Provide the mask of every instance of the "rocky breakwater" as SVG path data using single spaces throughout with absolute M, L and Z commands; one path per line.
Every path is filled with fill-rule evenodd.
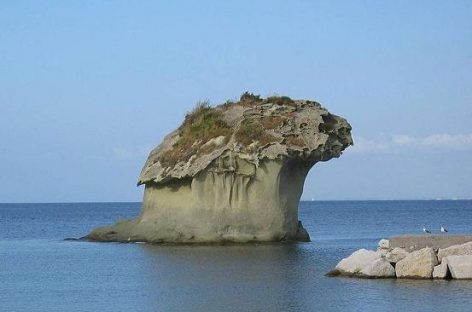
M 309 236 L 298 219 L 298 206 L 306 175 L 314 164 L 340 156 L 343 150 L 353 143 L 350 132 L 351 128 L 346 120 L 330 113 L 317 102 L 306 100 L 295 100 L 279 96 L 264 98 L 245 92 L 239 100 L 212 107 L 206 104 L 200 104 L 186 116 L 184 122 L 178 129 L 166 136 L 161 144 L 151 151 L 139 178 L 138 185 L 145 184 L 145 189 L 141 212 L 137 219 L 124 221 L 105 227 L 95 229 L 85 238 L 96 241 L 115 241 L 126 242 L 140 241 L 158 243 L 264 242 L 274 241 L 309 240 Z
M 379 243 L 379 247 L 376 251 L 361 249 L 356 251 L 348 257 L 342 260 L 336 265 L 335 269 L 327 274 L 329 276 L 343 276 L 367 278 L 398 278 L 421 279 L 472 279 L 472 241 L 458 245 L 454 245 L 443 248 L 435 248 L 434 245 L 415 250 L 415 246 L 411 246 L 406 248 L 398 247 L 391 247 L 388 240 L 383 239 Z M 418 238 L 423 242 L 428 239 L 424 237 Z

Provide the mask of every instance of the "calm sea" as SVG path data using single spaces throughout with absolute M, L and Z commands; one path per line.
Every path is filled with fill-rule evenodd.
M 83 236 L 96 226 L 106 224 L 118 219 L 135 217 L 139 211 L 140 203 L 4 204 L 0 204 L 0 311 L 62 311 L 114 311 L 394 311 L 472 311 L 472 281 L 371 280 L 324 277 L 325 273 L 332 269 L 339 260 L 359 248 L 375 248 L 378 240 L 392 235 L 408 233 L 420 233 L 424 224 L 437 233 L 442 223 L 453 233 L 472 233 L 472 201 L 318 201 L 300 203 L 300 217 L 312 238 L 311 243 L 222 246 L 178 246 L 139 244 L 97 243 L 63 240 L 67 238 Z

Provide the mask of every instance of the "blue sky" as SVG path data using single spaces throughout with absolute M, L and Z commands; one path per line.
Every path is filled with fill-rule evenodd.
M 338 159 L 315 165 L 307 178 L 303 199 L 385 199 L 472 198 L 472 1 L 128 1 L 2 1 L 0 7 L 0 202 L 129 201 L 140 201 L 143 189 L 135 186 L 140 171 L 150 149 L 161 141 L 164 135 L 179 125 L 183 117 L 198 101 L 208 99 L 213 105 L 237 97 L 246 90 L 264 95 L 278 94 L 317 100 L 334 113 L 347 118 L 352 125 L 356 145 Z

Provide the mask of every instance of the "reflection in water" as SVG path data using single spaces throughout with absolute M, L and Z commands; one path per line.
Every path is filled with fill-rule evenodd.
M 194 311 L 317 311 L 378 311 L 379 306 L 384 311 L 398 311 L 402 305 L 416 311 L 438 311 L 439 307 L 452 312 L 456 306 L 459 310 L 465 303 L 461 301 L 448 302 L 452 292 L 466 300 L 471 300 L 472 283 L 456 281 L 408 280 L 373 280 L 342 278 L 330 278 L 323 276 L 337 261 L 332 249 L 320 247 L 313 243 L 289 244 L 232 245 L 228 246 L 208 245 L 193 246 L 159 245 L 141 245 L 142 253 L 141 290 L 146 293 L 145 311 L 177 311 L 190 309 Z
M 264 245 L 198 246 L 143 246 L 145 257 L 143 270 L 147 271 L 144 282 L 143 289 L 152 293 L 149 299 L 156 310 L 172 307 L 177 310 L 190 307 L 195 311 L 213 311 L 217 310 L 234 311 L 248 310 L 253 311 L 263 310 L 280 311 L 293 311 L 303 309 L 307 304 L 298 291 L 310 284 L 310 274 L 299 274 L 301 270 L 293 269 L 298 265 L 303 267 L 303 249 L 298 244 L 262 244 Z

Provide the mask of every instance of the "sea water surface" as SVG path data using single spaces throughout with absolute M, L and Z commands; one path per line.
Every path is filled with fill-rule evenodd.
M 409 233 L 420 233 L 424 224 L 437 233 L 442 224 L 450 229 L 450 233 L 472 233 L 472 201 L 330 201 L 300 202 L 300 218 L 313 239 L 310 243 L 287 244 L 262 244 L 219 246 L 187 246 L 138 244 L 102 243 L 63 240 L 72 237 L 81 237 L 97 226 L 107 224 L 119 219 L 135 217 L 139 213 L 140 203 L 77 203 L 55 204 L 0 204 L 0 311 L 101 311 L 318 311 L 472 311 L 472 281 L 412 280 L 374 280 L 326 277 L 325 273 L 332 269 L 340 259 L 360 248 L 375 248 L 379 239 L 393 235 Z

